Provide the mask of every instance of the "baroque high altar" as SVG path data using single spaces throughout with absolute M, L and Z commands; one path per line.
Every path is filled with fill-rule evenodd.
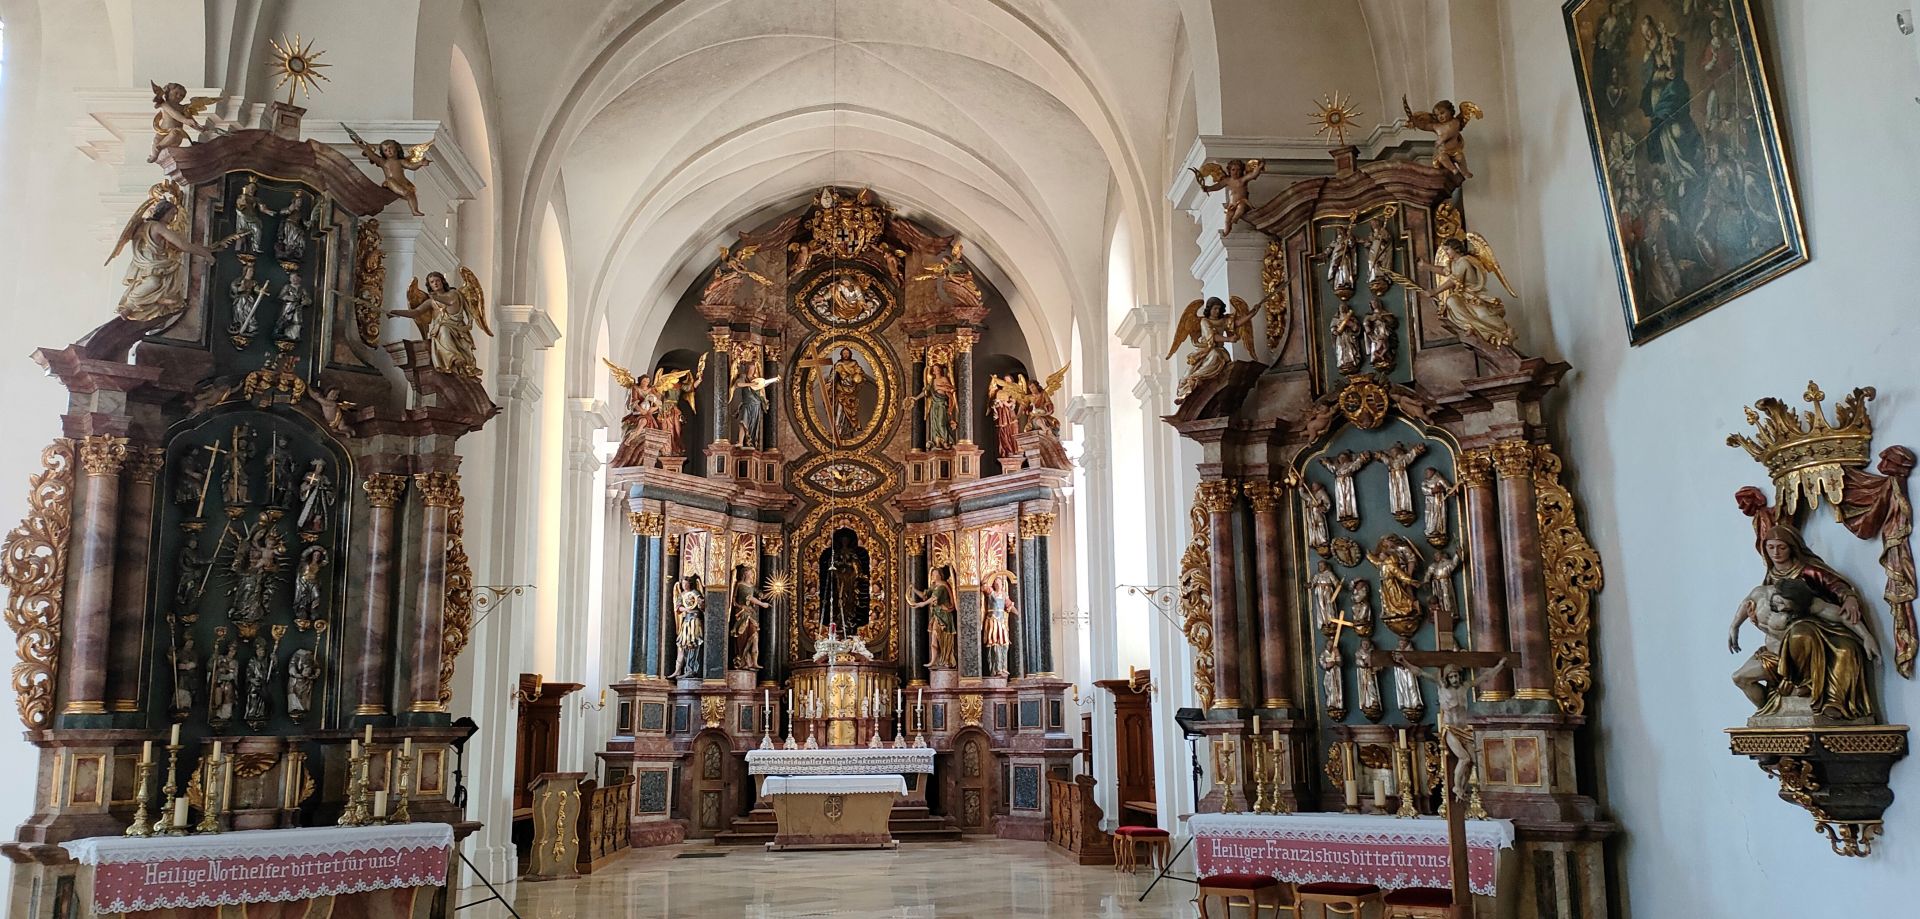
M 739 235 L 669 327 L 700 330 L 663 338 L 651 369 L 611 368 L 628 401 L 611 479 L 628 497 L 636 563 L 630 677 L 621 683 L 614 738 L 603 753 L 610 783 L 634 777 L 633 838 L 638 845 L 712 836 L 724 843 L 761 843 L 773 834 L 744 758 L 754 748 L 932 747 L 937 764 L 932 779 L 917 776 L 895 818 L 895 835 L 934 838 L 965 832 L 1044 838 L 1047 778 L 1066 778 L 1075 752 L 1065 682 L 1054 674 L 1051 534 L 1070 473 L 1054 401 L 1066 370 L 1034 368 L 1005 302 L 967 265 L 962 241 L 898 214 L 869 190 L 826 187 L 800 210 Z

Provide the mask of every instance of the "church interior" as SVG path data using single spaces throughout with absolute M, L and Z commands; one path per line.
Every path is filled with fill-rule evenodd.
M 0 289 L 6 292 L 0 579 L 20 733 L 0 742 L 7 917 L 1211 917 L 1571 919 L 1899 914 L 1920 864 L 1919 775 L 1902 763 L 1917 702 L 1913 506 L 1920 386 L 1899 381 L 1920 338 L 1911 291 L 1885 276 L 1918 248 L 1920 199 L 1920 36 L 1904 3 L 1859 0 L 0 0 Z

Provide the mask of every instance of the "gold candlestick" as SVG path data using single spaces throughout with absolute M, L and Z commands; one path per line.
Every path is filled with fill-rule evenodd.
M 188 831 L 185 826 L 175 826 L 173 822 L 173 803 L 178 789 L 177 776 L 178 756 L 184 745 L 176 742 L 167 744 L 168 757 L 169 761 L 166 782 L 162 789 L 161 816 L 155 823 L 152 830 L 153 835 L 165 835 L 172 836 L 185 835 Z
M 1237 777 L 1235 772 L 1236 758 L 1234 745 L 1224 742 L 1218 748 L 1218 773 L 1223 792 L 1222 803 L 1222 813 L 1232 814 L 1242 812 L 1238 803 L 1234 798 L 1233 793 Z
M 149 823 L 149 816 L 147 806 L 147 788 L 154 763 L 144 758 L 137 763 L 135 792 L 137 803 L 137 809 L 132 823 L 125 832 L 126 837 L 146 837 L 152 835 L 155 830 Z
M 364 752 L 350 752 L 347 763 L 348 773 L 346 797 L 341 816 L 337 822 L 338 826 L 365 826 L 369 821 L 369 813 L 365 802 L 367 778 L 366 769 L 368 754 Z
M 1257 814 L 1272 813 L 1272 808 L 1266 763 L 1267 758 L 1262 751 L 1262 745 L 1254 742 L 1250 747 L 1253 761 L 1252 766 L 1254 774 L 1255 794 L 1252 811 Z
M 398 799 L 390 814 L 389 821 L 393 823 L 410 823 L 409 801 L 411 788 L 413 755 L 402 752 L 396 754 L 397 764 L 396 794 Z
M 1414 801 L 1414 762 L 1410 743 L 1395 747 L 1396 787 L 1400 797 L 1400 802 L 1396 812 L 1396 817 L 1407 818 L 1419 817 L 1419 811 Z
M 1293 812 L 1286 799 L 1281 778 L 1281 773 L 1283 764 L 1281 751 L 1276 736 L 1267 749 L 1268 781 L 1270 789 L 1269 814 L 1287 814 Z
M 198 833 L 216 833 L 220 831 L 218 820 L 222 790 L 222 769 L 225 758 L 208 760 L 204 765 L 206 777 L 203 783 L 203 818 L 195 828 Z

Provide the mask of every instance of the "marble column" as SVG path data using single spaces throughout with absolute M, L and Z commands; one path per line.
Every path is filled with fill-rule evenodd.
M 1276 710 L 1293 709 L 1294 662 L 1289 650 L 1290 620 L 1288 608 L 1294 574 L 1290 569 L 1280 510 L 1289 490 L 1280 483 L 1261 480 L 1246 482 L 1244 490 L 1253 511 L 1255 544 L 1258 572 L 1258 624 L 1260 636 L 1260 683 L 1261 701 L 1257 708 Z
M 1462 512 L 1464 548 L 1470 579 L 1470 593 L 1475 605 L 1472 609 L 1460 608 L 1470 619 L 1472 651 L 1508 651 L 1507 598 L 1498 504 L 1494 488 L 1494 472 L 1491 451 L 1482 449 L 1463 453 L 1459 476 L 1462 492 Z M 1512 697 L 1513 677 L 1511 670 L 1504 670 L 1479 685 L 1478 698 L 1484 701 L 1501 701 Z
M 122 467 L 128 455 L 127 438 L 110 435 L 89 435 L 80 441 L 79 458 L 85 474 L 81 504 L 72 528 L 78 548 L 69 571 L 79 571 L 79 576 L 71 579 L 72 603 L 64 624 L 72 639 L 60 664 L 63 697 L 62 726 L 94 726 L 68 723 L 68 716 L 94 716 L 107 714 L 105 694 L 118 542 L 118 523 Z
M 1023 643 L 1024 677 L 1053 676 L 1052 630 L 1049 543 L 1056 515 L 1049 512 L 1023 513 L 1020 523 L 1023 606 L 1021 628 Z
M 963 326 L 955 332 L 955 357 L 953 371 L 956 392 L 955 407 L 957 426 L 957 442 L 970 444 L 975 442 L 979 414 L 976 410 L 973 401 L 974 374 L 973 347 L 978 337 L 977 329 Z
M 395 595 L 395 576 L 397 567 L 398 507 L 408 480 L 402 474 L 370 473 L 362 484 L 367 499 L 369 511 L 363 538 L 367 554 L 365 604 L 361 613 L 361 651 L 354 664 L 358 697 L 353 713 L 356 725 L 370 721 L 385 722 L 390 717 L 388 676 L 391 668 L 393 614 Z
M 1200 482 L 1200 502 L 1208 515 L 1211 547 L 1210 569 L 1215 667 L 1213 709 L 1233 711 L 1246 707 L 1242 697 L 1241 664 L 1236 565 L 1237 554 L 1233 531 L 1236 484 L 1229 480 L 1214 479 Z
M 120 638 L 110 644 L 106 691 L 109 708 L 116 713 L 139 712 L 143 688 L 140 684 L 140 660 L 146 641 L 146 591 L 151 565 L 149 535 L 152 531 L 156 476 L 166 460 L 164 447 L 131 447 L 125 469 L 127 481 L 122 498 L 120 531 L 130 535 L 123 543 L 115 568 L 116 583 L 110 632 Z
M 450 508 L 459 497 L 459 477 L 457 473 L 445 471 L 415 473 L 415 484 L 422 496 L 423 509 L 420 540 L 418 600 L 416 606 L 409 686 L 408 723 L 437 723 L 445 718 L 447 710 L 439 698 L 439 680 L 442 661 L 445 605 L 446 549 Z
M 927 681 L 925 634 L 925 610 L 907 607 L 899 630 L 900 654 L 906 663 L 904 677 L 909 684 L 922 685 Z M 906 565 L 909 586 L 915 595 L 924 592 L 928 585 L 928 563 L 925 536 L 912 536 L 908 538 Z
M 717 329 L 711 333 L 713 348 L 706 374 L 706 383 L 709 389 L 708 401 L 710 441 L 715 444 L 730 443 L 727 420 L 730 399 L 732 338 L 730 332 L 724 329 Z M 687 451 L 690 456 L 695 454 L 694 443 L 688 442 Z
M 1494 443 L 1491 456 L 1497 472 L 1502 546 L 1505 565 L 1509 641 L 1512 649 L 1519 652 L 1520 660 L 1514 672 L 1514 698 L 1520 700 L 1552 700 L 1553 670 L 1546 618 L 1545 594 L 1535 491 L 1533 479 L 1534 447 L 1520 438 Z
M 629 670 L 631 674 L 653 677 L 662 677 L 662 647 L 663 641 L 662 610 L 664 559 L 662 547 L 663 519 L 658 512 L 630 512 L 628 520 L 634 536 L 634 573 L 632 591 L 632 608 L 633 624 Z

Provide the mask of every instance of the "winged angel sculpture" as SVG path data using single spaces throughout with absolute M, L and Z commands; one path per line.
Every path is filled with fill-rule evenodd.
M 684 455 L 683 432 L 683 414 L 679 404 L 684 399 L 693 408 L 697 390 L 704 377 L 705 354 L 696 369 L 671 370 L 663 369 L 637 376 L 631 371 L 603 357 L 603 362 L 612 372 L 616 383 L 628 392 L 627 412 L 622 422 L 623 442 L 613 464 L 617 466 L 639 465 L 637 432 L 648 430 L 661 430 L 667 432 L 666 454 L 675 456 Z
M 204 132 L 218 130 L 210 121 L 202 122 L 199 116 L 218 101 L 217 97 L 201 96 L 188 98 L 184 85 L 171 82 L 163 86 L 150 81 L 155 111 L 152 122 L 154 134 L 153 147 L 147 162 L 154 163 L 162 150 L 182 146 L 192 140 L 192 131 Z
M 1467 339 L 1477 339 L 1491 356 L 1514 356 L 1511 346 L 1517 334 L 1507 320 L 1504 302 L 1488 290 L 1488 275 L 1497 278 L 1510 295 L 1517 296 L 1506 277 L 1490 244 L 1479 233 L 1468 232 L 1442 239 L 1434 264 L 1424 263 L 1420 266 L 1433 272 L 1435 283 L 1431 288 L 1421 286 L 1409 278 L 1397 274 L 1389 275 L 1408 290 L 1419 292 L 1436 303 L 1443 323 Z
M 424 216 L 418 205 L 416 187 L 407 174 L 432 164 L 426 155 L 435 141 L 431 139 L 407 147 L 392 139 L 387 139 L 376 145 L 366 141 L 351 128 L 342 123 L 351 140 L 358 146 L 367 160 L 382 172 L 382 185 L 400 196 L 406 201 L 414 216 Z
M 702 294 L 702 304 L 731 304 L 742 283 L 749 280 L 762 287 L 771 287 L 773 283 L 770 279 L 748 268 L 746 263 L 760 250 L 758 245 L 744 245 L 733 251 L 726 246 L 719 246 L 719 262 Z
M 1467 121 L 1483 118 L 1483 110 L 1473 102 L 1463 100 L 1457 108 L 1452 101 L 1443 99 L 1437 102 L 1429 112 L 1414 112 L 1403 94 L 1403 110 L 1408 126 L 1436 134 L 1436 145 L 1433 160 L 1433 166 L 1458 174 L 1463 180 L 1473 177 L 1466 164 L 1464 131 Z
M 407 292 L 408 309 L 389 311 L 389 315 L 413 320 L 428 343 L 435 369 L 469 379 L 478 380 L 482 376 L 475 354 L 475 341 L 472 330 L 476 325 L 489 336 L 494 335 L 486 318 L 484 293 L 478 279 L 471 270 L 463 266 L 458 272 L 463 284 L 453 289 L 442 272 L 434 272 L 427 274 L 424 290 L 418 277 L 413 280 Z
M 1167 355 L 1170 360 L 1183 344 L 1190 342 L 1196 346 L 1186 359 L 1189 370 L 1179 387 L 1175 402 L 1182 402 L 1199 386 L 1214 380 L 1226 372 L 1232 361 L 1229 345 L 1243 340 L 1255 314 L 1241 297 L 1229 297 L 1230 304 L 1217 298 L 1196 299 L 1185 308 L 1176 326 L 1174 339 Z

